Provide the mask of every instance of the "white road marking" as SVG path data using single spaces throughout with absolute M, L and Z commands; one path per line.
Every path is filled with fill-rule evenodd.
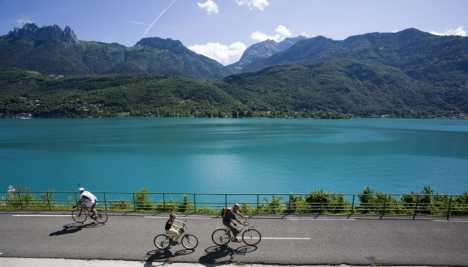
M 435 222 L 440 222 L 455 223 L 468 223 L 468 221 L 458 220 L 432 220 Z
M 178 217 L 179 220 L 203 220 L 210 219 L 210 217 Z M 164 217 L 160 216 L 144 216 L 145 219 L 168 219 L 168 216 Z
M 311 240 L 311 238 L 309 237 L 262 237 L 262 240 Z M 257 238 L 253 238 L 251 239 L 255 239 Z
M 11 216 L 16 217 L 71 217 L 71 215 L 59 215 L 43 214 L 15 214 Z
M 352 218 L 285 218 L 285 220 L 300 221 L 353 221 L 357 219 Z

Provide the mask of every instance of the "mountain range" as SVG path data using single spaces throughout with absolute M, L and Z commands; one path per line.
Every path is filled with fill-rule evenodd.
M 279 42 L 272 40 L 266 40 L 252 45 L 245 50 L 241 58 L 236 62 L 226 67 L 231 74 L 243 72 L 246 67 L 255 62 L 264 59 L 268 58 L 280 52 L 284 51 L 288 49 L 299 41 L 306 39 L 307 38 L 302 36 L 298 36 L 293 38 L 287 38 Z
M 227 66 L 187 49 L 180 41 L 155 37 L 142 39 L 132 47 L 111 43 L 80 41 L 69 27 L 62 30 L 59 26 L 39 27 L 32 23 L 0 37 L 0 113 L 8 116 L 26 111 L 39 116 L 111 116 L 117 114 L 176 116 L 275 116 L 335 117 L 364 116 L 424 117 L 456 116 L 468 114 L 468 38 L 456 36 L 437 36 L 411 28 L 395 33 L 371 33 L 349 37 L 344 40 L 334 40 L 321 36 L 307 38 L 300 36 L 277 42 L 269 40 L 252 45 L 244 53 L 238 62 Z
M 195 53 L 184 46 L 180 41 L 155 37 L 142 39 L 132 47 L 128 47 L 115 43 L 107 43 L 88 41 L 80 41 L 68 26 L 63 31 L 58 25 L 39 27 L 31 23 L 15 29 L 6 35 L 0 37 L 0 69 L 26 69 L 48 74 L 81 75 L 118 73 L 150 73 L 174 75 L 184 75 L 196 78 L 222 78 L 226 73 L 223 66 L 214 60 Z

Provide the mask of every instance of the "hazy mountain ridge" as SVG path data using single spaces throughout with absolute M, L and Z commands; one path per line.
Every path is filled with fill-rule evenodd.
M 287 38 L 279 42 L 272 40 L 266 40 L 262 42 L 256 43 L 248 47 L 244 52 L 241 58 L 236 62 L 230 65 L 226 66 L 230 73 L 238 73 L 242 72 L 245 67 L 251 64 L 257 60 L 267 58 L 275 54 L 283 51 L 289 48 L 296 43 L 301 40 L 307 39 L 303 36 L 298 36 L 291 38 Z
M 337 41 L 320 36 L 300 41 L 284 51 L 275 54 L 267 58 L 257 60 L 244 68 L 245 71 L 256 71 L 271 66 L 287 64 L 312 64 L 328 60 L 344 58 L 370 63 L 377 63 L 399 68 L 412 77 L 417 79 L 437 81 L 451 79 L 462 80 L 462 86 L 468 79 L 468 38 L 456 36 L 437 36 L 411 28 L 395 33 L 371 33 L 353 36 L 341 41 Z

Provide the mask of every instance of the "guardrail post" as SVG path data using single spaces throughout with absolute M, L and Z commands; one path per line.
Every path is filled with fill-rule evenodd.
M 386 204 L 386 198 L 384 198 L 383 202 L 383 206 L 381 214 L 381 218 L 385 216 Z
M 353 194 L 352 199 L 352 200 L 351 214 L 354 214 L 355 210 L 354 211 L 355 207 L 355 194 Z
M 105 209 L 107 212 L 107 205 L 106 192 L 103 193 L 104 203 Z
M 163 191 L 162 195 L 163 201 L 163 212 L 167 211 L 166 210 L 166 203 L 165 198 L 165 194 Z
M 447 205 L 447 210 L 446 219 L 449 220 L 450 216 L 451 208 L 452 200 L 452 196 L 449 197 L 448 207 Z
M 194 212 L 195 214 L 197 212 L 196 199 L 196 193 L 193 193 L 193 198 Z
M 135 193 L 132 193 L 133 205 L 133 210 L 136 211 L 136 204 Z
M 225 196 L 225 201 L 224 205 L 225 203 L 224 207 L 227 208 L 227 203 L 228 205 L 227 200 L 227 194 L 223 195 Z
M 20 206 L 20 209 L 23 210 L 24 209 L 23 204 L 22 197 L 21 196 L 21 192 L 18 192 L 18 198 Z
M 415 219 L 415 216 L 416 218 L 419 202 L 419 195 L 420 194 L 416 195 L 416 200 L 415 207 L 413 215 L 413 219 Z
M 51 195 L 51 194 L 50 192 L 46 192 L 46 196 L 47 204 L 50 212 L 52 209 L 50 201 Z
M 256 215 L 260 214 L 259 213 L 259 196 L 260 195 L 256 194 Z

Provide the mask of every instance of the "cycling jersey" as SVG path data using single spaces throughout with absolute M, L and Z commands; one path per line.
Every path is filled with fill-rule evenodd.
M 83 191 L 80 196 L 81 199 L 85 201 L 93 203 L 93 204 L 96 203 L 97 199 L 95 195 L 94 195 L 88 191 Z
M 223 224 L 227 225 L 230 224 L 232 220 L 236 218 L 233 212 L 231 211 L 227 211 L 223 217 Z
M 171 224 L 169 219 L 166 223 L 165 228 L 166 231 L 170 230 L 171 226 L 172 228 L 172 222 Z

